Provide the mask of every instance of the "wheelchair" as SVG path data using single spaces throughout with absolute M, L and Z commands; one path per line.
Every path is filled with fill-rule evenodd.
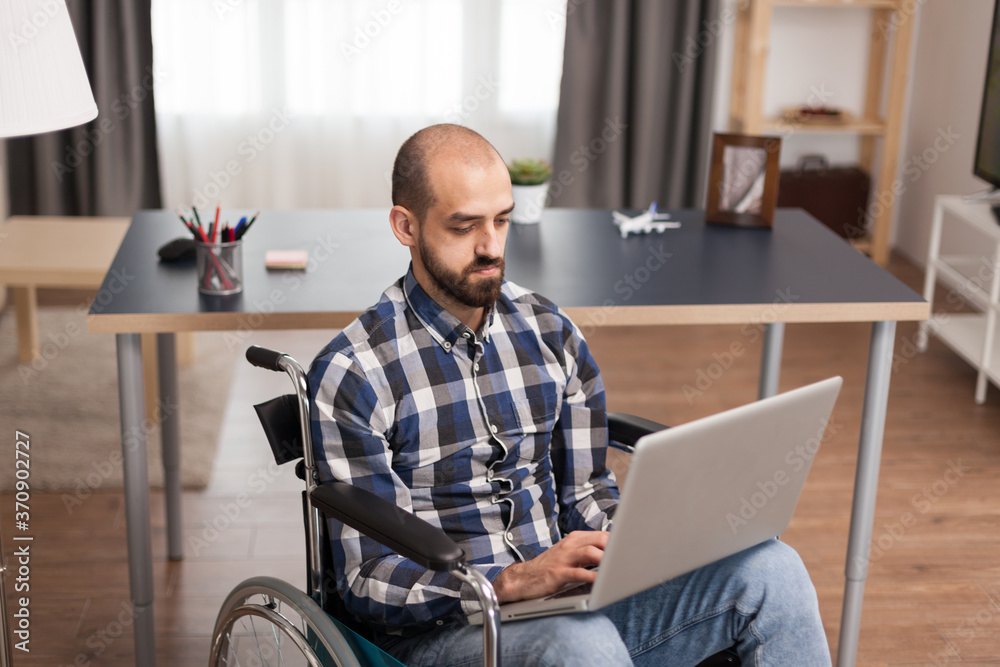
M 246 351 L 246 359 L 255 366 L 289 375 L 297 391 L 254 406 L 278 465 L 296 461 L 296 475 L 306 483 L 302 496 L 307 552 L 307 591 L 302 591 L 280 579 L 262 576 L 249 578 L 236 586 L 223 602 L 214 627 L 209 665 L 267 665 L 323 667 L 397 667 L 403 664 L 374 645 L 366 628 L 353 620 L 339 597 L 332 572 L 332 556 L 326 518 L 331 516 L 432 571 L 448 571 L 474 590 L 484 610 L 483 639 L 485 666 L 499 667 L 501 632 L 497 598 L 488 579 L 464 562 L 464 552 L 444 531 L 369 492 L 338 481 L 318 486 L 310 432 L 308 387 L 305 372 L 293 357 L 253 345 Z M 641 436 L 667 427 L 632 415 L 609 414 L 609 440 L 628 453 Z M 727 650 L 700 663 L 697 667 L 717 667 L 741 664 L 735 654 Z

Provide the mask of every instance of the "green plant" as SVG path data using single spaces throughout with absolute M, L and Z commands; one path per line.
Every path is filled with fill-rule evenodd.
M 538 185 L 544 183 L 550 178 L 552 171 L 551 165 L 547 161 L 529 158 L 514 159 L 507 167 L 511 178 L 512 185 Z

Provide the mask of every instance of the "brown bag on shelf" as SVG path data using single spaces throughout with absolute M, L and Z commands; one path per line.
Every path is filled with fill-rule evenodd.
M 818 155 L 806 155 L 801 157 L 796 168 L 781 171 L 779 180 L 778 207 L 800 207 L 844 238 L 851 239 L 863 236 L 866 230 L 866 217 L 870 188 L 870 176 L 858 167 L 830 167 L 825 157 Z

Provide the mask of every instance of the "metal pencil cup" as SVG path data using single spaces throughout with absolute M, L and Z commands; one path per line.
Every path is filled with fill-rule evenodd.
M 227 295 L 241 292 L 243 288 L 242 240 L 228 242 L 212 243 L 196 242 L 196 257 L 199 293 L 218 295 Z

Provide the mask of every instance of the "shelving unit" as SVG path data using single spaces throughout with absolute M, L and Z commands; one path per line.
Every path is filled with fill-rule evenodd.
M 872 197 L 887 192 L 876 209 L 879 214 L 871 221 L 867 235 L 854 244 L 883 266 L 888 262 L 890 229 L 896 196 L 891 190 L 897 174 L 909 52 L 912 39 L 913 3 L 902 0 L 751 0 L 740 4 L 737 17 L 734 52 L 733 79 L 730 107 L 730 131 L 747 134 L 786 134 L 791 123 L 777 118 L 765 118 L 763 114 L 764 81 L 770 40 L 770 27 L 774 6 L 866 8 L 873 12 L 863 116 L 837 125 L 815 125 L 798 123 L 791 126 L 796 133 L 841 134 L 858 138 L 861 168 L 874 177 Z M 883 141 L 880 156 L 876 150 L 880 137 Z
M 1000 387 L 1000 339 L 996 337 L 997 320 L 1000 309 L 1000 229 L 988 205 L 983 203 L 966 203 L 960 196 L 938 196 L 935 201 L 924 288 L 924 297 L 930 304 L 933 313 L 933 300 L 936 284 L 940 282 L 948 287 L 955 298 L 948 300 L 971 305 L 981 312 L 972 314 L 934 313 L 930 319 L 920 324 L 918 348 L 921 352 L 926 350 L 928 336 L 933 334 L 978 370 L 974 401 L 981 405 L 985 400 L 988 380 Z M 992 256 L 940 255 L 942 230 L 946 221 L 967 226 L 982 234 L 991 244 Z

